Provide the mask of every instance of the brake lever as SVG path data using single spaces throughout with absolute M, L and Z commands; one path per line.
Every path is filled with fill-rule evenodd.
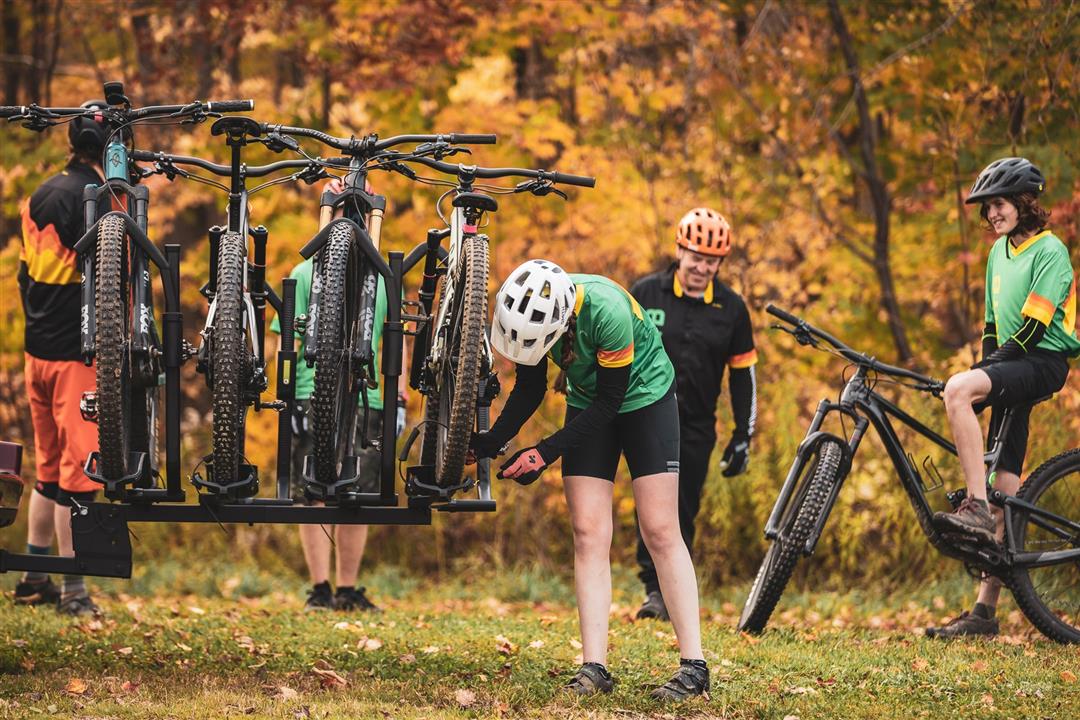
M 448 147 L 436 149 L 433 157 L 437 160 L 441 160 L 446 157 L 450 157 L 459 154 L 472 155 L 471 149 L 465 147 L 455 146 L 448 146 Z
M 276 153 L 280 153 L 287 149 L 294 151 L 299 151 L 300 147 L 298 142 L 293 138 L 276 132 L 272 132 L 263 138 L 259 139 L 267 148 Z
M 323 168 L 319 166 L 313 166 L 315 167 L 308 168 L 296 174 L 296 178 L 303 181 L 306 185 L 311 185 L 323 178 L 330 177 L 330 174 Z
M 535 179 L 522 182 L 515 186 L 514 193 L 524 192 L 528 192 L 536 196 L 541 197 L 550 194 L 556 194 L 564 200 L 568 200 L 568 195 L 554 186 L 549 180 L 539 179 Z

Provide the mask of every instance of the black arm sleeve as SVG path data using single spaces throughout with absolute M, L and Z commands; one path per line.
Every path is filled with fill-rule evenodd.
M 997 340 L 996 323 L 987 323 L 982 338 L 982 346 L 981 359 L 986 360 L 998 347 Z
M 1043 338 L 1047 329 L 1046 325 L 1031 317 L 1027 317 L 1019 330 L 1003 344 L 984 359 L 984 363 L 988 364 L 1017 359 L 1034 349 Z
M 515 368 L 516 378 L 514 387 L 499 417 L 489 431 L 490 435 L 498 440 L 498 447 L 504 445 L 516 435 L 542 402 L 547 388 L 547 358 L 545 357 L 535 366 L 517 364 Z
M 731 397 L 732 411 L 735 422 L 734 438 L 748 440 L 753 434 L 756 421 L 756 385 L 754 375 L 754 366 L 743 368 L 733 368 L 729 370 L 729 388 Z
M 538 443 L 537 448 L 546 463 L 550 464 L 568 450 L 584 443 L 595 434 L 597 430 L 613 420 L 618 413 L 628 388 L 631 371 L 631 364 L 622 367 L 614 368 L 599 367 L 597 371 L 596 397 L 592 404 L 578 415 L 565 427 Z

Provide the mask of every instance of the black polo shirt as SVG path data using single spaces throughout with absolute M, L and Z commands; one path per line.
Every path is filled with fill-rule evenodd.
M 725 368 L 748 368 L 758 362 L 749 314 L 743 299 L 716 278 L 701 299 L 685 295 L 676 276 L 674 264 L 666 270 L 649 275 L 636 282 L 630 290 L 653 322 L 661 331 L 664 347 L 675 368 L 680 415 L 683 429 L 709 437 L 715 437 L 715 412 Z

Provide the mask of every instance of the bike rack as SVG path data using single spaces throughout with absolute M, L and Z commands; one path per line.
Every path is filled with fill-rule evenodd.
M 262 523 L 298 524 L 431 525 L 433 512 L 492 512 L 496 504 L 491 498 L 487 463 L 478 466 L 479 499 L 453 499 L 450 493 L 409 495 L 406 506 L 399 506 L 395 473 L 395 404 L 384 404 L 379 492 L 370 493 L 346 492 L 326 496 L 327 506 L 296 505 L 290 497 L 291 447 L 291 416 L 294 405 L 297 353 L 295 347 L 295 279 L 284 278 L 281 297 L 266 285 L 264 299 L 279 313 L 282 343 L 277 355 L 276 401 L 261 406 L 279 412 L 275 498 L 239 497 L 238 489 L 257 481 L 253 466 L 242 466 L 252 475 L 221 484 L 224 493 L 199 493 L 198 504 L 185 503 L 185 494 L 180 485 L 180 367 L 184 358 L 179 293 L 180 245 L 167 244 L 163 255 L 128 215 L 109 212 L 125 217 L 131 237 L 161 271 L 165 292 L 162 339 L 165 371 L 165 488 L 137 487 L 150 477 L 144 453 L 133 453 L 127 465 L 135 470 L 121 479 L 105 479 L 96 474 L 96 457 L 87 458 L 86 474 L 104 485 L 110 503 L 76 504 L 72 509 L 73 557 L 19 554 L 0 549 L 0 572 L 33 570 L 42 572 L 129 578 L 133 569 L 129 522 Z M 360 244 L 384 279 L 388 301 L 384 327 L 381 373 L 385 387 L 396 387 L 401 372 L 404 343 L 400 301 L 403 275 L 425 252 L 412 251 L 407 269 L 403 252 L 390 252 L 387 263 L 371 245 Z M 98 227 L 95 222 L 76 246 L 83 251 L 91 247 Z M 314 254 L 320 235 L 324 242 L 329 226 L 304 249 Z M 480 407 L 479 420 L 486 427 L 489 407 Z

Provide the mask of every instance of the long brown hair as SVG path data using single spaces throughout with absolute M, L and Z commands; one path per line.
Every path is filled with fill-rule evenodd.
M 1021 234 L 1034 233 L 1045 227 L 1050 217 L 1050 212 L 1040 206 L 1037 196 L 1029 191 L 1004 198 L 1017 209 L 1018 217 L 1016 226 L 1007 234 L 1010 238 Z M 985 228 L 993 232 L 993 228 L 988 219 L 989 203 L 983 202 L 980 209 L 980 215 L 986 224 Z
M 571 314 L 567 327 L 562 337 L 562 343 L 560 359 L 560 371 L 556 378 L 554 385 L 554 389 L 559 393 L 566 394 L 567 388 L 566 369 L 576 358 L 575 348 L 576 330 L 576 314 Z

